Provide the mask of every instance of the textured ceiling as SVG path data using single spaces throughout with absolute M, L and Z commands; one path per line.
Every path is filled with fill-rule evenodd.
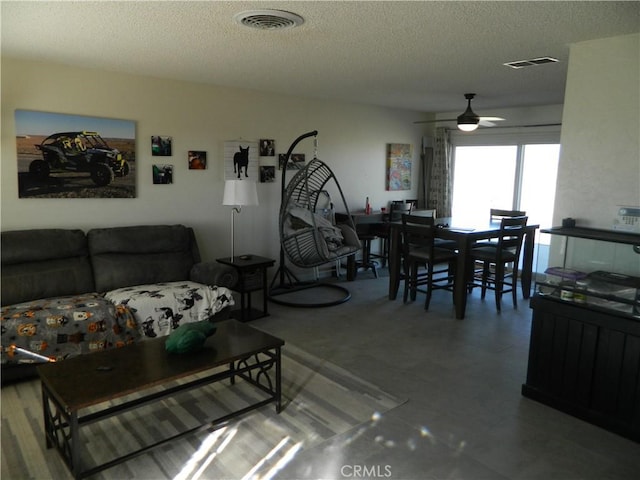
M 1 55 L 30 60 L 43 60 L 76 66 L 318 98 L 331 99 L 410 109 L 425 112 L 449 112 L 465 109 L 464 92 L 477 92 L 473 110 L 563 103 L 570 43 L 640 32 L 640 2 L 562 2 L 496 2 L 422 1 L 404 2 L 238 1 L 32 2 L 1 2 Z M 294 12 L 305 19 L 304 25 L 290 30 L 261 31 L 238 25 L 232 16 L 245 10 L 273 8 Z M 561 62 L 514 71 L 502 63 L 544 56 L 557 57 Z

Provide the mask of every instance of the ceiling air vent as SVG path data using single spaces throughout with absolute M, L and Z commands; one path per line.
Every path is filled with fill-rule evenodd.
M 245 26 L 262 30 L 275 30 L 291 28 L 298 26 L 304 23 L 304 18 L 290 12 L 268 9 L 270 10 L 255 10 L 238 13 L 234 17 L 235 21 Z
M 539 58 L 510 62 L 503 64 L 515 69 L 519 69 L 521 68 L 539 65 L 550 63 L 554 63 L 559 61 L 558 59 L 551 57 L 541 57 Z

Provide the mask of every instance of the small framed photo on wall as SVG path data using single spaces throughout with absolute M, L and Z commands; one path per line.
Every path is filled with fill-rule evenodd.
M 271 183 L 275 182 L 275 166 L 260 166 L 260 182 L 263 183 Z
M 188 153 L 188 166 L 190 170 L 203 170 L 207 168 L 207 151 L 199 151 L 189 150 Z
M 272 139 L 261 139 L 259 144 L 260 152 L 260 156 L 264 157 L 271 156 L 275 156 L 275 141 Z
M 151 139 L 152 156 L 172 156 L 172 136 L 152 136 Z
M 173 165 L 161 164 L 154 164 L 152 168 L 153 174 L 153 184 L 173 184 Z
M 305 154 L 296 153 L 292 153 L 286 166 L 286 170 L 301 170 L 305 165 Z M 279 169 L 282 169 L 286 160 L 286 154 L 279 154 Z

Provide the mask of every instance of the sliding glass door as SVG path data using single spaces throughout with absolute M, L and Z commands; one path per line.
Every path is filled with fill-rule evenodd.
M 530 224 L 538 224 L 543 228 L 551 227 L 553 213 L 557 172 L 560 149 L 559 143 L 528 143 L 512 139 L 496 138 L 494 145 L 485 135 L 477 145 L 454 145 L 454 166 L 452 214 L 459 226 L 466 224 L 471 225 L 488 219 L 490 208 L 521 210 L 526 211 Z M 536 254 L 541 255 L 541 260 L 545 258 L 549 237 L 539 233 L 536 237 L 537 247 L 542 246 Z M 473 142 L 467 139 L 466 143 Z
M 489 212 L 491 208 L 511 209 L 514 195 L 516 168 L 516 156 L 517 150 L 515 146 L 462 146 L 455 149 L 452 215 L 460 225 L 473 225 L 489 219 Z

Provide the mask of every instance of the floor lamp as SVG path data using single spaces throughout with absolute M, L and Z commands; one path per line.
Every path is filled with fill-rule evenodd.
M 234 262 L 234 216 L 236 212 L 240 214 L 242 206 L 247 205 L 258 205 L 257 189 L 256 182 L 248 180 L 226 180 L 223 197 L 223 205 L 233 207 L 231 211 L 231 261 Z

